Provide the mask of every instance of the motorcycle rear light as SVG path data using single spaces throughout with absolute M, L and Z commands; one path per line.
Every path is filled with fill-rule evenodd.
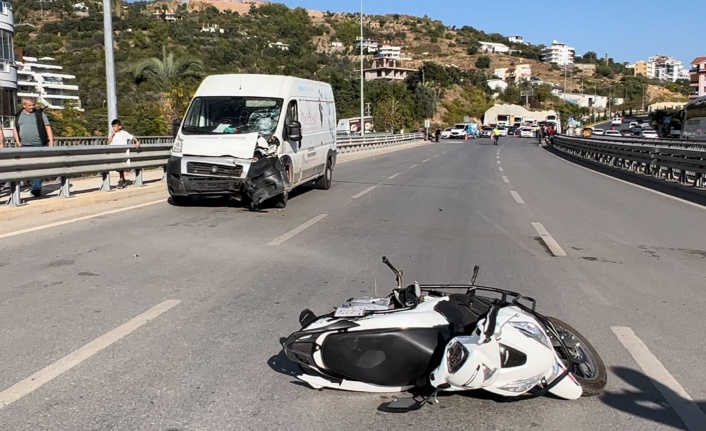
M 461 343 L 455 342 L 447 348 L 447 367 L 450 374 L 457 372 L 462 366 L 465 362 L 468 357 L 468 352 L 464 346 Z

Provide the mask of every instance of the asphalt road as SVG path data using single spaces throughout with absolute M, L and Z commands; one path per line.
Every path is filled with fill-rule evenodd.
M 15 386 L 13 402 L 0 407 L 0 430 L 387 430 L 402 427 L 435 430 L 467 429 L 490 430 L 646 430 L 691 429 L 683 422 L 705 414 L 706 350 L 703 335 L 706 234 L 703 229 L 704 209 L 623 183 L 572 164 L 538 147 L 534 139 L 501 138 L 498 148 L 489 139 L 446 141 L 338 165 L 330 191 L 305 189 L 293 194 L 286 209 L 250 212 L 223 200 L 209 200 L 188 208 L 172 207 L 165 201 L 134 200 L 111 204 L 133 209 L 91 217 L 85 210 L 4 224 L 0 229 L 0 364 L 0 401 Z M 384 255 L 404 270 L 408 282 L 468 282 L 475 263 L 481 266 L 479 282 L 524 292 L 538 299 L 540 311 L 570 322 L 596 346 L 610 371 L 609 384 L 604 395 L 571 402 L 545 398 L 509 404 L 481 393 L 440 397 L 440 403 L 406 415 L 382 414 L 376 407 L 390 396 L 311 390 L 291 377 L 295 369 L 281 353 L 280 339 L 298 328 L 297 316 L 304 307 L 322 314 L 352 295 L 387 295 L 395 279 L 380 259 Z M 616 336 L 614 327 L 630 328 L 650 352 L 628 350 Z M 542 241 L 532 223 L 541 223 L 567 256 L 556 258 Z M 699 403 L 703 410 L 684 410 L 684 399 L 667 377 Z M 17 232 L 52 222 L 46 229 Z M 666 370 L 649 366 L 651 357 Z M 664 382 L 655 386 L 646 375 Z

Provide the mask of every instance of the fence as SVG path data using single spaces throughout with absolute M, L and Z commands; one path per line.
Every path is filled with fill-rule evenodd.
M 554 137 L 552 147 L 571 155 L 609 166 L 669 181 L 674 181 L 700 188 L 704 188 L 704 176 L 706 172 L 706 142 L 698 143 L 671 140 L 636 138 L 581 138 L 562 135 Z
M 139 151 L 134 145 L 119 146 L 107 145 L 107 138 L 100 137 L 56 138 L 54 147 L 31 147 L 15 148 L 11 145 L 0 150 L 0 184 L 10 183 L 11 193 L 8 204 L 21 205 L 21 182 L 35 178 L 59 178 L 61 182 L 59 197 L 70 197 L 70 178 L 88 174 L 101 174 L 103 182 L 100 191 L 111 191 L 110 171 L 134 170 L 136 176 L 135 185 L 139 186 L 143 184 L 142 169 L 166 167 L 173 141 L 173 137 L 163 136 L 160 137 L 138 137 L 141 144 Z M 337 137 L 338 152 L 343 154 L 405 144 L 423 139 L 423 134 L 418 133 L 399 135 L 378 135 L 358 137 Z

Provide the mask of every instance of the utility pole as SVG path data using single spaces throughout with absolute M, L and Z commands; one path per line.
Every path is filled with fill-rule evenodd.
M 107 90 L 108 126 L 108 134 L 110 134 L 111 126 L 111 121 L 118 118 L 117 101 L 114 63 L 113 40 L 112 17 L 111 13 L 112 9 L 112 4 L 111 0 L 103 0 L 104 39 L 105 51 L 106 79 Z
M 363 50 L 364 42 L 363 38 L 364 34 L 363 2 L 363 0 L 361 0 L 360 5 L 360 73 L 360 117 L 361 136 L 365 135 L 365 121 L 364 102 L 364 57 Z
M 563 95 L 564 95 L 564 102 L 566 101 L 567 83 L 567 64 L 566 62 L 564 66 L 565 72 L 565 79 Z

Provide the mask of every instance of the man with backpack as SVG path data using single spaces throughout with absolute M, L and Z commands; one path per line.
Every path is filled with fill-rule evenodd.
M 18 113 L 15 119 L 15 127 L 13 130 L 14 139 L 17 147 L 31 147 L 54 146 L 53 133 L 47 116 L 40 110 L 36 110 L 36 99 L 29 97 L 23 97 L 22 102 L 23 110 Z M 41 197 L 42 182 L 42 178 L 31 180 L 31 194 L 36 197 Z

